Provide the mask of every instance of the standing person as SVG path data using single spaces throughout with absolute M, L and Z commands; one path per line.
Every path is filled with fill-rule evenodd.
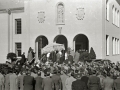
M 42 84 L 43 78 L 41 78 L 41 72 L 38 72 L 38 75 L 35 79 L 35 90 L 42 90 Z
M 93 69 L 92 74 L 89 78 L 88 82 L 88 86 L 89 90 L 100 90 L 101 89 L 100 86 L 100 78 L 96 76 L 96 71 L 94 70 Z
M 120 72 L 116 80 L 114 80 L 114 89 L 116 90 L 120 90 Z
M 27 73 L 26 77 L 25 75 L 23 80 L 24 90 L 34 90 L 34 77 L 31 76 L 31 73 L 28 69 Z
M 30 46 L 28 53 L 28 57 L 27 55 L 28 62 L 32 62 L 31 61 L 33 58 L 32 52 L 32 48 Z
M 110 78 L 110 73 L 107 73 L 107 75 L 105 79 L 103 79 L 103 90 L 113 90 L 113 79 Z
M 82 76 L 78 74 L 77 76 L 77 80 L 72 82 L 72 90 L 87 90 L 87 85 L 86 87 L 85 81 L 84 83 L 81 79 Z
M 12 73 L 12 69 L 10 67 L 8 70 L 8 73 L 5 77 L 5 90 L 10 90 L 10 76 Z
M 78 63 L 80 54 L 79 55 L 78 51 L 75 52 L 74 62 L 77 63 Z
M 54 83 L 51 77 L 50 78 L 50 73 L 48 72 L 47 71 L 46 78 L 43 79 L 42 86 L 43 90 L 53 90 L 54 86 Z
M 55 87 L 54 85 L 55 90 L 57 90 L 61 89 L 61 80 L 60 75 L 58 75 L 56 70 L 54 70 L 54 75 L 53 73 L 52 80 L 53 80 Z
M 57 60 L 55 61 L 59 62 L 60 60 L 60 53 L 57 51 L 56 50 L 57 55 L 56 53 L 56 58 Z
M 26 61 L 25 52 L 22 52 L 24 53 L 20 56 L 22 57 L 20 62 L 22 66 Z
M 71 88 L 72 85 L 72 82 L 76 80 L 74 77 L 74 73 L 69 73 L 69 76 L 66 80 L 65 85 L 67 89 L 68 90 L 72 90 L 72 86 Z
M 61 85 L 61 90 L 67 90 L 66 85 L 65 87 L 65 82 L 68 77 L 65 73 L 66 72 L 61 71 L 61 74 L 63 75 L 60 75 L 62 84 Z
M 73 57 L 70 53 L 68 56 L 68 64 L 73 64 Z
M 15 74 L 16 72 L 14 69 L 13 72 L 10 76 L 10 90 L 18 90 L 17 79 L 17 75 Z
M 75 54 L 74 50 L 71 50 L 70 53 L 73 57 L 74 60 Z
M 18 86 L 19 90 L 24 90 L 23 81 L 25 75 L 25 71 L 22 71 L 20 76 L 18 78 Z
M 0 70 L 0 90 L 4 90 L 4 77 L 1 72 Z
M 86 75 L 85 75 L 81 77 L 81 81 L 85 82 L 87 90 L 89 88 L 87 86 L 89 77 Z

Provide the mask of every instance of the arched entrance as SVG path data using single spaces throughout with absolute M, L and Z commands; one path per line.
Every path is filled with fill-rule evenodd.
M 68 43 L 67 38 L 63 35 L 58 35 L 54 38 L 54 42 L 61 44 L 64 44 L 65 48 L 66 51 L 67 49 Z
M 74 46 L 73 44 L 74 47 L 75 52 L 77 50 L 86 50 L 84 51 L 88 50 L 87 51 L 89 50 L 89 41 L 86 35 L 82 34 L 79 34 L 75 36 L 73 40 L 73 41 Z
M 47 45 L 48 45 L 48 39 L 44 36 L 38 36 L 35 41 L 35 47 L 36 55 L 36 59 L 40 58 L 39 59 L 41 58 L 41 49 Z

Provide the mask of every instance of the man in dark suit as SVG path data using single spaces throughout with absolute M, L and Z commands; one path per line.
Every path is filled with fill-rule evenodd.
M 116 80 L 114 80 L 114 86 L 115 90 L 120 90 L 120 72 Z
M 100 90 L 101 89 L 100 84 L 100 78 L 96 76 L 96 71 L 94 69 L 92 72 L 92 76 L 90 76 L 88 82 L 88 86 L 89 90 Z
M 88 80 L 89 78 L 85 75 L 81 77 L 81 79 L 84 83 L 85 81 L 85 83 L 87 87 Z
M 43 78 L 41 78 L 41 72 L 36 73 L 39 75 L 35 78 L 35 90 L 42 90 L 42 84 Z
M 23 80 L 25 75 L 25 71 L 21 71 L 21 75 L 19 76 L 18 77 L 18 84 L 19 90 L 23 90 L 24 89 L 23 84 Z
M 77 76 L 77 80 L 72 82 L 72 90 L 87 90 L 87 86 L 86 86 L 85 82 L 82 81 L 81 78 L 82 75 L 78 74 Z
M 48 72 L 47 71 L 46 78 L 43 79 L 42 86 L 43 90 L 53 90 L 54 86 L 54 83 L 51 77 L 50 78 L 50 73 Z
M 34 77 L 31 76 L 31 73 L 28 69 L 27 73 L 26 77 L 25 75 L 23 80 L 24 90 L 34 90 Z
M 23 65 L 26 61 L 25 52 L 22 52 L 24 53 L 20 56 L 22 57 L 20 61 L 21 65 Z
M 68 57 L 68 64 L 72 64 L 73 62 L 73 56 L 70 54 Z
M 55 90 L 57 90 L 61 89 L 61 81 L 62 83 L 60 75 L 58 75 L 56 70 L 54 70 L 54 75 L 53 73 L 52 79 L 54 83 L 55 87 L 54 85 Z

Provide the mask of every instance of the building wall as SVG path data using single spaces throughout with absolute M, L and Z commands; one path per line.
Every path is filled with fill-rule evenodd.
M 24 2 L 24 12 L 12 13 L 10 17 L 10 21 L 11 23 L 10 25 L 11 37 L 10 37 L 12 42 L 10 43 L 10 47 L 12 52 L 15 52 L 15 42 L 22 42 L 22 52 L 25 52 L 27 57 L 28 48 L 31 47 L 35 50 L 35 41 L 37 37 L 43 35 L 46 37 L 47 37 L 49 43 L 53 42 L 54 38 L 58 35 L 60 35 L 58 27 L 62 27 L 62 29 L 61 34 L 65 36 L 67 38 L 68 42 L 68 47 L 74 48 L 73 47 L 73 40 L 75 36 L 79 34 L 83 34 L 87 36 L 89 41 L 89 51 L 92 46 L 96 54 L 97 58 L 109 58 L 113 58 L 113 56 L 108 56 L 106 57 L 105 52 L 105 33 L 110 35 L 110 33 L 112 38 L 113 32 L 113 31 L 114 30 L 110 29 L 115 27 L 113 26 L 105 21 L 104 20 L 105 17 L 103 17 L 105 13 L 103 13 L 103 6 L 104 0 L 74 0 L 49 0 L 28 0 Z M 63 2 L 63 3 L 65 7 L 65 25 L 56 25 L 56 6 L 58 3 L 59 2 Z M 22 34 L 20 35 L 16 35 L 15 32 L 15 19 L 18 19 L 16 18 L 21 18 L 22 20 Z M 83 20 L 78 20 L 76 17 L 77 12 L 77 8 L 84 8 L 85 12 L 85 15 Z M 38 20 L 38 12 L 41 12 L 39 11 L 44 11 L 45 13 L 45 19 L 44 23 L 39 23 Z M 107 29 L 105 32 L 105 26 L 103 22 L 106 22 L 106 27 Z M 119 36 L 116 31 L 115 36 L 115 37 Z M 109 29 L 111 30 L 109 31 L 108 31 Z M 3 27 L 6 28 L 8 27 Z M 103 37 L 104 35 L 104 39 Z
M 92 0 L 88 2 L 87 0 L 80 0 L 72 1 L 74 0 L 69 0 L 69 2 L 66 0 L 31 0 L 30 2 L 26 2 L 25 5 L 25 14 L 28 14 L 24 16 L 27 20 L 23 23 L 24 25 L 26 21 L 27 23 L 28 29 L 26 26 L 26 30 L 30 30 L 29 33 L 30 40 L 30 44 L 28 45 L 27 43 L 26 48 L 27 48 L 31 46 L 34 50 L 35 48 L 35 41 L 38 36 L 42 35 L 46 36 L 49 42 L 53 42 L 54 38 L 58 35 L 59 35 L 59 31 L 58 27 L 62 27 L 62 29 L 61 34 L 65 36 L 67 38 L 68 42 L 68 47 L 74 48 L 73 47 L 73 40 L 75 36 L 79 34 L 83 34 L 87 36 L 89 40 L 89 50 L 91 46 L 95 50 L 97 57 L 98 58 L 102 58 L 102 20 L 102 0 Z M 65 25 L 56 25 L 56 6 L 58 3 L 59 2 L 63 2 L 65 7 Z M 77 12 L 76 8 L 84 8 L 85 10 L 85 18 L 82 20 L 77 20 L 76 16 Z M 44 11 L 45 13 L 45 22 L 43 23 L 39 23 L 38 20 L 38 12 L 41 12 L 39 11 Z
M 117 26 L 113 24 L 113 17 L 112 8 L 113 4 L 120 12 L 120 7 L 118 3 L 117 4 L 116 0 L 110 0 L 108 1 L 109 5 L 109 20 L 106 19 L 106 35 L 109 35 L 109 46 L 110 44 L 109 49 L 109 55 L 107 56 L 106 54 L 105 57 L 107 59 L 109 59 L 113 61 L 113 62 L 120 61 L 119 58 L 120 60 L 120 54 L 114 55 L 113 54 L 113 50 L 112 46 L 113 48 L 112 43 L 112 37 L 118 38 L 120 41 L 120 27 Z
M 6 57 L 8 52 L 8 14 L 6 13 L 1 13 L 0 16 L 0 52 L 1 50 L 0 57 L 0 63 L 4 63 L 6 61 Z

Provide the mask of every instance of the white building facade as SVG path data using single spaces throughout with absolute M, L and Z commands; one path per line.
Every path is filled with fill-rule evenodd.
M 2 51 L 0 55 L 1 59 L 2 59 L 1 62 L 5 62 L 7 53 L 10 52 L 15 52 L 19 57 L 23 51 L 24 52 L 25 52 L 27 57 L 27 54 L 29 47 L 32 47 L 36 53 L 36 59 L 38 58 L 39 52 L 39 48 L 42 48 L 48 44 L 53 42 L 60 43 L 65 45 L 65 48 L 69 47 L 73 49 L 75 51 L 81 49 L 89 51 L 92 46 L 96 54 L 96 58 L 99 59 L 109 59 L 115 62 L 119 61 L 120 55 L 120 45 L 119 47 L 120 41 L 119 43 L 120 35 L 120 26 L 119 19 L 120 14 L 119 11 L 120 9 L 119 2 L 115 0 L 83 0 L 31 0 L 27 0 L 23 2 L 23 6 L 21 3 L 20 7 L 15 8 L 15 7 L 5 9 L 5 6 L 4 8 L 0 10 L 0 18 L 1 22 L 0 23 L 1 27 L 0 34 L 0 50 Z

